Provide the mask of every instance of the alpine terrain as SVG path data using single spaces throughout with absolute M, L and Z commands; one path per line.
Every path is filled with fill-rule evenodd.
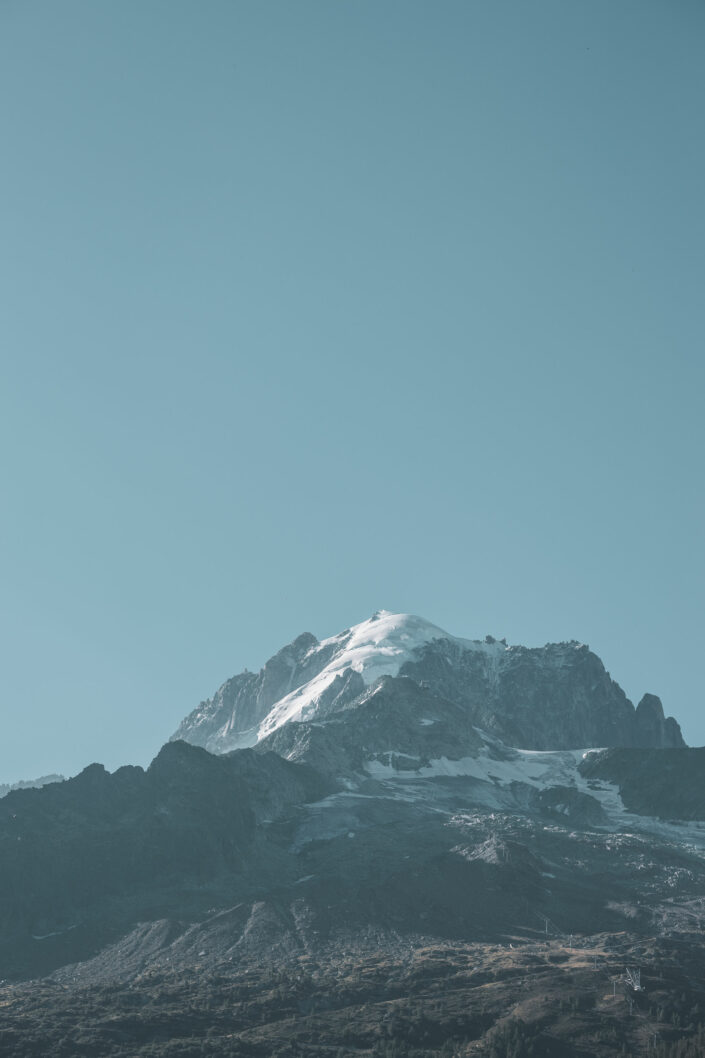
M 258 671 L 233 676 L 187 716 L 147 769 L 125 766 L 110 774 L 94 763 L 73 779 L 6 793 L 0 814 L 0 1007 L 0 1053 L 11 1055 L 333 1055 L 601 1056 L 631 1054 L 690 1056 L 705 1054 L 705 953 L 705 749 L 686 748 L 678 724 L 649 692 L 634 706 L 588 646 L 572 641 L 533 648 L 455 638 L 421 618 L 380 611 L 363 623 L 322 641 L 303 633 Z

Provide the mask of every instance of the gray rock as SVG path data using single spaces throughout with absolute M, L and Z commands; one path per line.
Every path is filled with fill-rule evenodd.
M 404 665 L 400 671 L 431 690 L 466 708 L 473 722 L 511 745 L 536 750 L 578 748 L 597 746 L 650 746 L 656 748 L 686 745 L 674 718 L 664 719 L 660 701 L 650 695 L 645 696 L 638 711 L 605 669 L 600 659 L 584 645 L 574 642 L 547 645 L 541 648 L 508 647 L 499 654 L 462 650 L 455 641 L 437 639 L 420 650 L 418 661 Z

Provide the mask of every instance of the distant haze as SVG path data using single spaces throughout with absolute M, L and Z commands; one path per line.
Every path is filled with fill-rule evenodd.
M 589 644 L 633 701 L 657 693 L 691 745 L 705 743 L 702 702 L 705 265 L 704 5 L 625 2 L 360 0 L 121 4 L 39 0 L 0 5 L 0 118 L 3 138 L 0 434 L 2 443 L 2 628 L 0 784 L 50 773 L 73 774 L 88 763 L 146 763 L 190 709 L 236 671 L 255 668 L 302 631 L 330 637 L 381 608 L 418 614 L 459 637 L 495 636 L 531 646 L 574 638 Z

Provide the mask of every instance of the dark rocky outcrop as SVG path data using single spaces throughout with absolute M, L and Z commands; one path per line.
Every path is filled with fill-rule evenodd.
M 638 705 L 635 714 L 635 729 L 634 746 L 642 748 L 682 748 L 685 744 L 678 724 L 673 717 L 665 717 L 661 701 L 657 696 L 650 694 L 645 694 Z
M 454 640 L 437 640 L 420 649 L 418 660 L 405 664 L 400 671 L 432 691 L 467 709 L 472 722 L 514 746 L 530 749 L 586 748 L 593 746 L 685 746 L 679 727 L 673 718 L 664 719 L 660 700 L 647 694 L 638 711 L 605 669 L 600 659 L 585 645 L 573 642 L 547 645 L 542 648 L 506 647 L 501 651 L 466 650 Z
M 0 815 L 0 977 L 57 947 L 59 963 L 105 940 L 115 928 L 160 914 L 194 915 L 202 912 L 215 900 L 247 892 L 253 877 L 277 873 L 276 849 L 262 849 L 258 843 L 258 823 L 292 811 L 294 805 L 323 797 L 332 788 L 312 769 L 286 761 L 274 754 L 243 751 L 231 756 L 215 756 L 183 742 L 167 743 L 147 770 L 126 766 L 111 774 L 96 763 L 65 783 L 13 792 L 3 799 Z
M 615 748 L 599 753 L 590 754 L 580 766 L 581 773 L 588 779 L 608 781 L 618 786 L 625 805 L 631 812 L 663 819 L 690 820 L 705 820 L 705 748 L 650 749 Z

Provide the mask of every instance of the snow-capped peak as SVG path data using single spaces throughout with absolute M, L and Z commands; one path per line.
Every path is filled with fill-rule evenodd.
M 402 665 L 413 658 L 417 649 L 437 639 L 447 639 L 473 646 L 482 645 L 456 639 L 440 628 L 417 616 L 380 610 L 367 620 L 336 636 L 324 640 L 311 650 L 311 654 L 326 653 L 339 644 L 328 664 L 311 681 L 282 698 L 261 723 L 257 736 L 258 740 L 265 737 L 290 720 L 300 720 L 310 714 L 316 702 L 337 676 L 350 669 L 359 674 L 367 686 L 383 675 L 397 675 Z
M 172 738 L 187 740 L 218 754 L 253 745 L 276 733 L 277 753 L 289 737 L 277 734 L 290 720 L 326 724 L 351 710 L 363 719 L 369 714 L 367 690 L 379 690 L 383 715 L 408 715 L 410 746 L 424 719 L 436 718 L 435 698 L 457 711 L 452 722 L 459 729 L 468 722 L 525 750 L 567 750 L 591 744 L 669 747 L 684 745 L 679 727 L 673 718 L 665 718 L 657 698 L 645 700 L 637 710 L 607 673 L 598 656 L 574 641 L 533 648 L 509 645 L 488 635 L 483 641 L 458 638 L 418 616 L 381 610 L 365 621 L 322 641 L 305 632 L 271 658 L 258 674 L 245 671 L 225 682 L 211 699 L 203 702 L 183 720 Z M 408 677 L 402 681 L 377 685 L 381 677 Z M 300 728 L 292 737 L 320 737 Z
M 254 745 L 290 721 L 323 719 L 333 704 L 356 697 L 382 677 L 397 676 L 408 663 L 419 663 L 426 648 L 437 642 L 447 644 L 456 658 L 469 652 L 485 655 L 487 672 L 496 676 L 506 651 L 511 651 L 504 640 L 497 641 L 488 635 L 484 641 L 462 639 L 450 635 L 441 628 L 416 615 L 379 610 L 368 619 L 320 642 L 312 634 L 303 634 L 268 661 L 258 676 L 245 672 L 223 684 L 213 699 L 201 703 L 182 723 L 172 738 L 193 741 L 216 753 Z

